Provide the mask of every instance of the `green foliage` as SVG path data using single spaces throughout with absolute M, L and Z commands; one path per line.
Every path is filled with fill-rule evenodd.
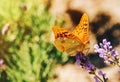
M 9 78 L 9 81 L 7 80 L 4 82 L 46 82 L 53 79 L 53 76 L 52 71 L 54 67 L 57 63 L 62 63 L 66 61 L 67 60 L 67 56 L 57 51 L 51 43 L 51 26 L 53 26 L 55 22 L 55 18 L 50 15 L 48 11 L 48 4 L 49 3 L 45 4 L 44 0 L 9 0 L 11 1 L 5 0 L 0 0 L 0 29 L 7 23 L 11 24 L 10 25 L 7 34 L 3 35 L 0 35 L 1 39 L 0 37 L 0 46 L 2 46 L 0 49 L 0 55 L 6 60 L 6 64 L 7 64 L 5 72 L 6 72 L 7 76 L 6 78 Z

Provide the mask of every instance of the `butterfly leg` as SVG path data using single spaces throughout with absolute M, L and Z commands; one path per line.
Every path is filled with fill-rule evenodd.
M 87 55 L 90 49 L 88 46 L 87 49 L 85 45 L 83 45 L 82 48 L 82 52 L 86 55 Z
M 86 50 L 85 54 L 87 55 L 90 49 L 91 48 L 86 48 Z

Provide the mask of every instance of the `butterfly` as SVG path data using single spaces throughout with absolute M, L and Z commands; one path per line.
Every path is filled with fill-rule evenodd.
M 86 13 L 85 12 L 82 16 L 80 21 L 76 28 L 72 31 L 72 32 L 64 28 L 62 28 L 57 26 L 53 26 L 52 28 L 55 38 L 54 44 L 57 49 L 63 52 L 65 52 L 69 55 L 71 56 L 75 56 L 77 52 L 81 52 L 85 54 L 86 54 L 86 49 L 90 48 L 89 47 L 89 36 L 88 38 L 89 34 L 89 26 L 88 17 Z

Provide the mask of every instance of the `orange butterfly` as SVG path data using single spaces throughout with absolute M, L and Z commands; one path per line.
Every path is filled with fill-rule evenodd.
M 67 55 L 74 56 L 75 56 L 77 52 L 83 52 L 85 55 L 85 50 L 89 48 L 89 41 L 88 37 L 89 33 L 89 26 L 88 17 L 86 13 L 85 12 L 81 18 L 80 22 L 77 27 L 73 30 L 73 32 L 67 30 L 63 28 L 61 28 L 57 26 L 53 26 L 52 30 L 53 30 L 55 37 L 54 45 L 55 45 L 57 49 L 63 52 L 67 52 L 69 54 Z

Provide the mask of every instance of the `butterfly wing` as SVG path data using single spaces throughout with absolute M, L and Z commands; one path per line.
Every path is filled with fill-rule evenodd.
M 89 32 L 88 33 L 89 29 L 89 26 L 88 17 L 86 13 L 85 12 L 81 18 L 80 22 L 76 28 L 74 29 L 73 34 L 79 38 L 83 44 L 85 44 L 89 42 L 88 38 Z
M 63 52 L 66 52 L 70 55 L 72 55 L 77 52 L 77 48 L 80 44 L 81 45 L 79 38 L 77 37 L 71 32 L 63 28 L 61 28 L 56 26 L 55 25 L 52 29 L 54 33 L 55 37 L 54 45 L 55 45 L 57 49 Z
M 53 26 L 52 30 L 53 30 L 55 37 L 55 39 L 62 37 L 63 38 L 68 38 L 79 41 L 81 40 L 71 32 L 63 28 L 61 28 L 57 26 Z
M 61 52 L 65 52 L 69 55 L 72 56 L 76 55 L 76 54 L 78 51 L 78 47 L 83 44 L 79 43 L 81 42 L 71 39 L 67 38 L 57 38 L 54 42 L 54 44 L 58 50 L 63 51 Z

